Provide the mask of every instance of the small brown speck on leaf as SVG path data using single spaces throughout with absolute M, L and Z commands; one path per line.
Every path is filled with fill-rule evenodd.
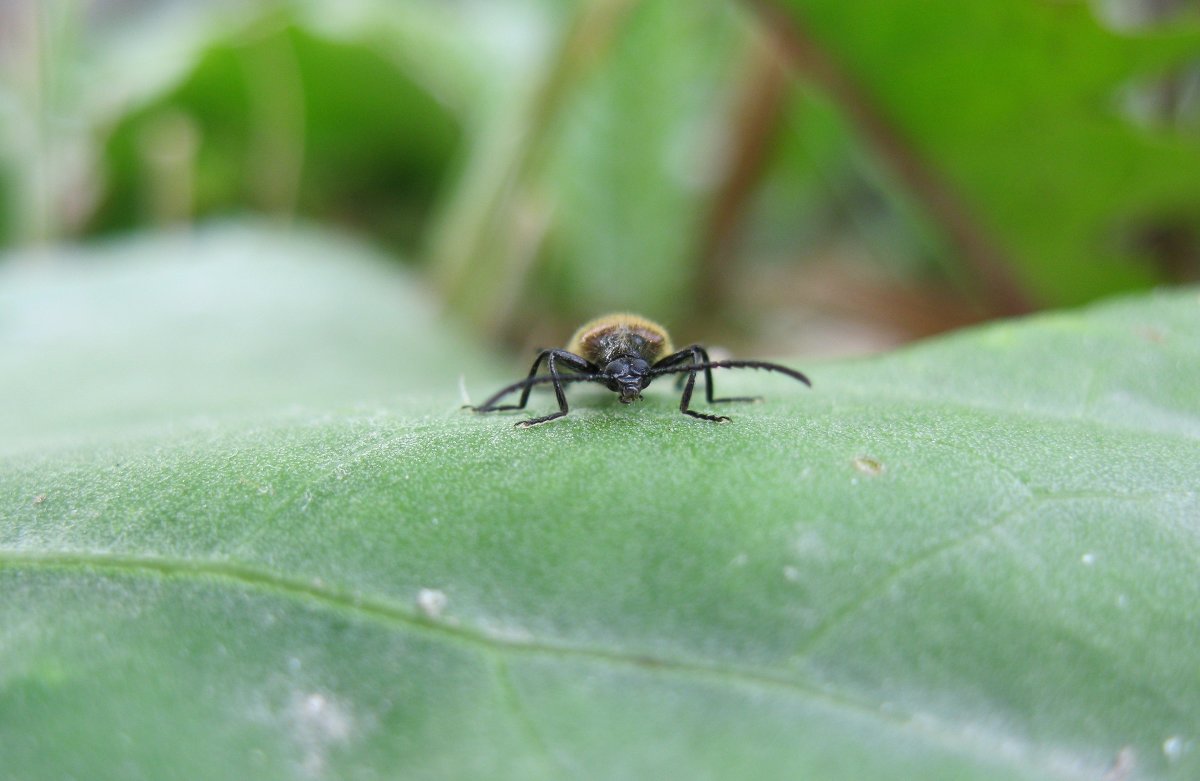
M 1145 341 L 1160 345 L 1166 341 L 1166 335 L 1159 329 L 1148 326 L 1141 326 L 1136 329 L 1137 335 Z
M 854 459 L 853 464 L 856 470 L 864 474 L 872 477 L 881 474 L 886 470 L 884 466 L 879 460 L 864 456 L 859 456 Z
M 1127 781 L 1131 776 L 1136 764 L 1133 749 L 1127 746 L 1121 749 L 1117 754 L 1112 764 L 1103 777 L 1101 781 Z

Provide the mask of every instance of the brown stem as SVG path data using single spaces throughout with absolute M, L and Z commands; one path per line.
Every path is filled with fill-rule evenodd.
M 436 272 L 448 304 L 486 333 L 502 332 L 526 283 L 527 272 L 538 250 L 549 219 L 531 183 L 546 157 L 558 120 L 572 89 L 607 56 L 629 14 L 641 0 L 587 0 L 578 7 L 555 53 L 544 68 L 542 81 L 509 119 L 513 124 L 495 150 L 484 151 L 502 158 L 494 169 L 480 162 L 481 179 L 468 188 L 469 202 L 447 230 L 448 241 L 432 254 Z
M 767 167 L 772 149 L 779 134 L 783 106 L 788 84 L 787 73 L 767 38 L 760 35 L 752 42 L 745 77 L 733 108 L 734 121 L 730 133 L 729 160 L 705 221 L 698 254 L 697 295 L 694 312 L 711 314 L 721 304 L 731 276 L 731 265 L 736 257 L 735 244 L 756 187 Z
M 1011 262 L 997 240 L 986 231 L 948 182 L 923 158 L 866 91 L 807 30 L 795 10 L 785 12 L 772 0 L 747 0 L 760 16 L 764 28 L 772 34 L 786 62 L 799 74 L 819 87 L 838 105 L 866 142 L 906 188 L 922 203 L 931 219 L 939 226 L 974 276 L 978 294 L 996 315 L 1022 314 L 1034 308 L 1028 296 L 1011 273 Z

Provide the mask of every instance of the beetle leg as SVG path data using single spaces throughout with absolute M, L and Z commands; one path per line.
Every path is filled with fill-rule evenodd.
M 731 419 L 726 416 L 718 416 L 698 412 L 690 409 L 689 406 L 697 374 L 695 370 L 687 372 L 685 386 L 681 398 L 680 411 L 685 414 L 697 418 L 714 422 L 726 422 Z
M 525 408 L 533 385 L 529 380 L 536 376 L 538 370 L 543 360 L 555 356 L 566 363 L 572 368 L 586 372 L 599 373 L 599 368 L 582 357 L 564 350 L 554 349 L 544 349 L 539 352 L 528 374 L 524 383 L 517 383 L 500 391 L 478 406 L 468 406 L 475 412 L 491 412 L 512 410 Z M 516 404 L 496 405 L 495 403 L 522 384 L 520 400 Z M 556 388 L 560 388 L 562 383 L 555 381 Z
M 541 417 L 518 422 L 515 426 L 521 428 L 526 428 L 541 424 L 565 416 L 569 410 L 561 378 L 558 372 L 557 361 L 562 360 L 572 368 L 585 372 L 595 366 L 581 357 L 567 351 L 554 349 L 545 351 L 541 354 L 546 356 L 550 374 L 553 379 L 552 385 L 554 389 L 559 408 L 557 412 Z M 528 386 L 522 394 L 521 407 L 526 402 L 529 392 Z
M 653 368 L 665 368 L 680 364 L 690 357 L 693 364 L 704 364 L 706 402 L 711 403 L 740 402 L 760 402 L 762 397 L 736 397 L 714 398 L 714 386 L 711 367 L 707 365 L 710 361 L 707 351 L 700 344 L 693 344 L 657 362 Z M 687 382 L 694 382 L 696 372 L 691 372 L 686 375 L 681 373 L 677 383 L 677 388 Z M 690 392 L 685 391 L 685 395 L 690 399 Z

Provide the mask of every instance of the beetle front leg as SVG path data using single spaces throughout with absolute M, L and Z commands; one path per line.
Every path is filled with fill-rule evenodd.
M 516 423 L 515 427 L 526 428 L 542 424 L 566 415 L 569 410 L 561 377 L 558 372 L 557 364 L 560 359 L 572 368 L 582 371 L 586 371 L 598 368 L 581 357 L 564 350 L 547 350 L 542 353 L 547 359 L 550 374 L 553 379 L 552 386 L 554 390 L 559 407 L 557 412 L 544 416 Z M 528 397 L 529 387 L 522 395 L 521 406 L 523 406 Z

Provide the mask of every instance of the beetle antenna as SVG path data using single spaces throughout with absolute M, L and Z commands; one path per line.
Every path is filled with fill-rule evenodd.
M 558 382 L 595 382 L 609 379 L 610 375 L 601 373 L 599 374 L 561 374 L 556 377 L 552 375 L 544 375 L 529 377 L 505 387 L 499 390 L 484 402 L 474 408 L 483 410 L 491 406 L 504 397 L 510 394 L 535 385 Z
M 658 369 L 652 369 L 649 373 L 654 376 L 675 373 L 684 373 L 708 369 L 725 368 L 751 368 L 782 373 L 799 381 L 810 387 L 812 383 L 807 376 L 800 372 L 778 364 L 760 361 L 730 360 L 723 360 L 679 365 Z

